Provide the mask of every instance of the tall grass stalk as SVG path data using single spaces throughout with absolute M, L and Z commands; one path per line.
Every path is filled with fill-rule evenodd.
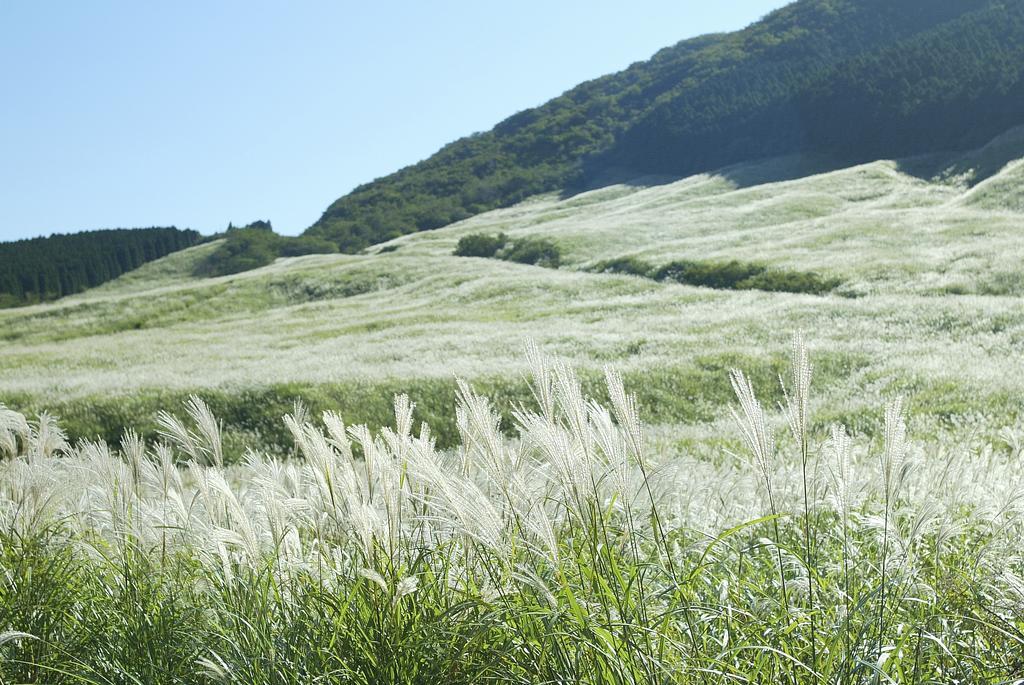
M 810 448 L 808 430 L 808 408 L 812 369 L 807 348 L 801 335 L 797 333 L 792 341 L 790 390 L 786 389 L 785 383 L 780 380 L 786 402 L 785 410 L 790 428 L 799 450 L 803 504 L 804 564 L 807 575 L 807 592 L 810 627 L 811 667 L 817 683 L 817 630 L 816 626 L 814 576 L 816 565 L 813 557 L 811 484 L 808 472 L 810 457 Z

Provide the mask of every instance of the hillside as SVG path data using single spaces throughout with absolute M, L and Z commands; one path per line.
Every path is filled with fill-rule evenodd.
M 59 302 L 0 312 L 0 381 L 4 404 L 20 410 L 49 409 L 61 416 L 74 437 L 102 436 L 115 441 L 127 424 L 152 432 L 154 414 L 197 391 L 210 402 L 232 436 L 258 434 L 264 443 L 287 451 L 292 441 L 278 419 L 301 397 L 315 411 L 338 408 L 349 422 L 389 423 L 392 392 L 408 392 L 445 445 L 458 438 L 451 410 L 455 395 L 454 375 L 465 376 L 491 397 L 528 401 L 521 350 L 528 339 L 580 366 L 586 378 L 596 378 L 606 362 L 622 368 L 650 420 L 667 426 L 673 441 L 702 434 L 731 398 L 727 369 L 742 365 L 770 389 L 792 331 L 803 330 L 816 350 L 822 414 L 860 431 L 872 425 L 881 399 L 899 391 L 911 395 L 914 418 L 934 431 L 965 423 L 986 431 L 1019 420 L 1023 377 L 1015 367 L 1024 351 L 1021 214 L 1009 210 L 1019 199 L 1019 158 L 1024 157 L 1024 137 L 1016 130 L 969 154 L 876 162 L 794 178 L 805 160 L 785 156 L 658 185 L 618 184 L 565 198 L 551 193 L 435 231 L 404 236 L 363 255 L 314 255 L 286 259 L 237 275 L 196 279 L 193 269 L 218 246 L 210 243 L 176 253 L 103 286 Z M 590 270 L 600 261 L 633 256 L 658 265 L 677 259 L 735 260 L 800 271 L 816 270 L 842 284 L 825 296 L 700 288 Z M 559 270 L 451 254 L 461 236 L 499 232 L 516 239 L 541 235 L 559 245 L 563 264 Z
M 0 243 L 0 307 L 21 305 L 63 297 L 103 284 L 145 264 L 195 244 L 201 238 L 196 231 L 167 228 L 123 229 L 88 231 Z
M 539 193 L 580 190 L 653 173 L 681 177 L 755 159 L 800 153 L 820 165 L 838 168 L 859 162 L 975 147 L 1024 119 L 1024 2 L 985 0 L 799 0 L 742 31 L 687 40 L 619 73 L 592 80 L 539 107 L 512 116 L 490 131 L 453 142 L 426 160 L 361 187 L 334 202 L 306 234 L 331 241 L 349 253 L 404 234 L 438 228 L 494 208 L 507 207 Z

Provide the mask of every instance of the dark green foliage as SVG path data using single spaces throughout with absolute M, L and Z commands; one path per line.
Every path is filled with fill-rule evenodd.
M 963 149 L 981 146 L 997 134 L 1024 121 L 1024 4 L 1019 0 L 993 3 L 990 10 L 973 13 L 918 37 L 848 61 L 836 67 L 802 94 L 798 103 L 808 114 L 804 125 L 805 147 L 828 150 L 842 160 L 861 161 L 882 157 L 907 156 L 930 150 Z
M 521 238 L 511 242 L 504 232 L 496 235 L 472 234 L 460 238 L 453 254 L 457 256 L 493 258 L 549 268 L 558 268 L 561 260 L 560 250 L 554 242 L 545 238 Z
M 636 257 L 625 257 L 603 261 L 588 269 L 596 273 L 630 274 L 660 281 L 672 281 L 689 285 L 719 289 L 756 290 L 779 292 L 815 294 L 826 294 L 841 285 L 840 279 L 823 277 L 813 272 L 806 272 L 768 267 L 760 264 L 739 262 L 735 260 L 723 262 L 692 260 L 677 260 L 657 268 Z
M 648 263 L 635 257 L 624 257 L 603 261 L 589 269 L 593 272 L 600 273 L 629 274 L 644 277 L 652 277 L 654 267 Z
M 657 280 L 669 280 L 689 285 L 721 289 L 728 289 L 815 294 L 823 294 L 835 289 L 842 282 L 833 278 L 824 278 L 813 272 L 803 272 L 780 269 L 772 269 L 762 265 L 735 261 L 722 262 L 681 260 L 669 263 L 653 272 L 651 277 Z
M 275 234 L 258 229 L 238 228 L 228 232 L 222 245 L 195 268 L 195 274 L 201 276 L 218 276 L 242 272 L 270 264 L 279 255 L 279 237 Z
M 279 256 L 284 257 L 292 257 L 313 254 L 324 254 L 337 252 L 337 248 L 333 244 L 326 240 L 309 236 L 289 237 L 281 236 L 279 244 Z
M 745 282 L 764 273 L 765 267 L 753 264 L 745 264 L 734 260 L 727 262 L 715 262 L 682 260 L 669 263 L 657 270 L 653 276 L 656 280 L 670 280 L 685 284 L 720 289 L 737 289 Z
M 687 40 L 619 73 L 585 83 L 539 107 L 514 115 L 490 131 L 453 142 L 427 160 L 360 187 L 331 205 L 308 233 L 330 240 L 345 252 L 403 234 L 436 228 L 492 208 L 510 205 L 536 193 L 595 186 L 630 175 L 695 173 L 765 156 L 809 152 L 840 164 L 974 146 L 1024 120 L 1024 0 L 800 0 L 742 31 Z
M 508 238 L 503 232 L 494 236 L 478 233 L 465 236 L 460 239 L 453 254 L 456 256 L 489 258 L 493 256 L 508 243 Z
M 199 276 L 222 276 L 246 271 L 268 265 L 279 257 L 293 257 L 311 254 L 336 252 L 337 248 L 332 243 L 314 236 L 289 237 L 279 235 L 273 232 L 270 222 L 258 221 L 241 228 L 231 226 L 223 235 L 224 241 L 214 252 L 196 267 L 195 274 Z
M 514 242 L 510 247 L 498 253 L 499 258 L 507 261 L 540 266 L 548 268 L 558 268 L 560 264 L 560 250 L 554 242 L 545 238 L 524 238 Z
M 737 287 L 741 289 L 752 289 L 773 292 L 781 292 L 815 294 L 825 294 L 837 288 L 842 282 L 836 278 L 825 278 L 814 272 L 806 272 L 778 269 L 765 269 L 764 271 L 740 282 Z
M 1007 51 L 1017 54 L 1024 26 L 1018 25 L 996 37 L 987 24 L 1019 21 L 1023 9 L 1020 0 L 1008 3 L 944 0 L 936 2 L 865 0 L 826 3 L 804 0 L 773 14 L 764 22 L 727 38 L 704 54 L 707 78 L 675 91 L 636 122 L 601 159 L 599 164 L 617 164 L 659 173 L 684 174 L 721 167 L 748 159 L 800 152 L 827 154 L 841 164 L 967 146 L 992 137 L 1024 118 L 1021 102 L 1001 112 L 998 123 L 987 117 L 987 107 L 1001 101 L 1002 83 L 1019 83 L 1022 67 L 1003 58 Z M 965 104 L 974 123 L 969 125 L 953 101 L 964 88 L 974 91 L 978 101 Z M 910 118 L 930 121 L 934 135 L 915 138 L 905 127 Z M 963 66 L 951 70 L 949 61 Z
M 72 234 L 61 234 L 0 244 L 0 308 L 54 299 L 79 292 L 113 279 L 148 262 L 195 244 L 201 239 L 196 231 L 171 228 L 122 229 L 90 231 Z
M 232 232 L 237 230 L 252 229 L 270 232 L 273 231 L 272 223 L 268 220 L 256 220 L 243 227 L 236 227 L 231 223 L 229 221 L 227 232 Z

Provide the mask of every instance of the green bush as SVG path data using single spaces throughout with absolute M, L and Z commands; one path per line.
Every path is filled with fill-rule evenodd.
M 195 268 L 194 275 L 212 277 L 233 274 L 261 267 L 270 264 L 278 255 L 278 235 L 259 229 L 243 228 L 230 231 L 221 245 Z
M 525 264 L 534 265 L 550 268 L 558 268 L 560 264 L 560 250 L 554 242 L 545 238 L 522 238 L 512 242 L 504 232 L 494 235 L 478 233 L 464 236 L 460 239 L 453 254 L 457 256 L 493 258 Z
M 0 293 L 0 309 L 16 307 L 25 305 L 34 301 L 26 296 L 21 298 L 9 293 Z
M 549 239 L 541 238 L 526 238 L 517 241 L 497 255 L 500 259 L 525 264 L 535 265 L 550 268 L 558 268 L 560 264 L 560 251 L 556 244 Z
M 596 273 L 603 273 L 626 274 L 644 277 L 651 277 L 654 270 L 652 265 L 636 257 L 622 257 L 600 262 L 592 267 L 590 270 Z
M 840 279 L 821 277 L 818 273 L 769 268 L 763 265 L 736 261 L 723 262 L 680 260 L 664 265 L 652 273 L 650 277 L 660 281 L 667 280 L 689 285 L 719 289 L 755 290 L 809 294 L 826 294 L 841 285 Z
M 337 247 L 329 241 L 311 236 L 291 237 L 280 236 L 273 232 L 268 222 L 255 222 L 245 227 L 237 228 L 230 226 L 224 235 L 224 242 L 212 253 L 195 267 L 194 274 L 198 276 L 212 277 L 234 274 L 265 266 L 273 262 L 277 257 L 291 257 L 312 254 L 337 252 Z
M 454 254 L 455 256 L 493 258 L 498 251 L 505 247 L 508 241 L 507 237 L 503 232 L 496 235 L 489 235 L 477 233 L 464 236 L 458 241 Z
M 767 270 L 743 281 L 736 287 L 740 289 L 753 289 L 772 292 L 783 292 L 813 294 L 825 294 L 837 288 L 841 283 L 840 279 L 832 278 L 824 278 L 813 272 L 802 272 L 783 270 Z
M 715 262 L 682 260 L 671 262 L 658 269 L 653 276 L 657 280 L 670 280 L 685 284 L 720 289 L 736 289 L 743 282 L 762 274 L 765 270 L 764 266 L 741 263 L 735 260 L 727 262 Z

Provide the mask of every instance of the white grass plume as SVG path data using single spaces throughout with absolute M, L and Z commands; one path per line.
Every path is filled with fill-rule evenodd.
M 774 435 L 761 403 L 757 399 L 752 384 L 742 371 L 733 369 L 730 378 L 734 392 L 739 403 L 740 412 L 733 408 L 731 412 L 745 444 L 762 479 L 770 489 L 771 475 L 774 468 L 775 448 Z
M 48 458 L 66 451 L 69 447 L 66 434 L 60 426 L 56 418 L 46 412 L 39 412 L 36 421 L 30 424 L 31 429 L 29 454 L 38 458 Z
M 24 415 L 8 408 L 0 402 L 0 457 L 4 456 L 13 457 L 17 456 L 27 445 L 31 432 L 29 424 Z
M 223 466 L 222 426 L 205 402 L 196 395 L 191 395 L 185 404 L 185 409 L 195 428 L 189 428 L 177 417 L 165 411 L 159 412 L 156 419 L 160 435 L 186 453 L 195 462 L 219 467 Z

